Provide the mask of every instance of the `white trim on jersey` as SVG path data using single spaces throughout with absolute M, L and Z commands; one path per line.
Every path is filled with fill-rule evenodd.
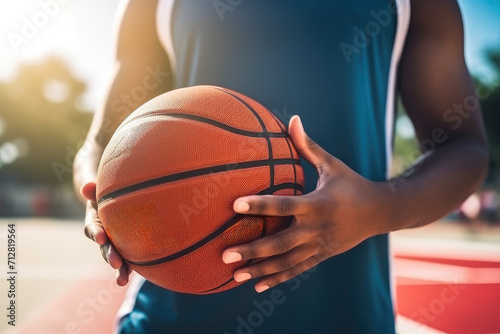
M 392 53 L 387 94 L 386 107 L 386 120 L 385 124 L 386 146 L 386 176 L 388 180 L 390 177 L 392 162 L 392 148 L 395 111 L 396 84 L 398 63 L 401 57 L 407 34 L 411 16 L 411 9 L 410 0 L 396 0 L 397 8 L 397 29 Z M 393 267 L 393 260 L 394 256 L 391 245 L 389 233 L 388 238 L 388 246 L 390 285 L 394 313 L 396 317 L 397 311 L 396 285 Z
M 386 135 L 386 176 L 389 180 L 392 163 L 392 148 L 395 111 L 396 84 L 397 76 L 397 67 L 402 53 L 406 38 L 410 20 L 411 12 L 410 0 L 396 0 L 397 8 L 397 29 L 392 54 L 389 75 L 386 105 L 385 133 Z

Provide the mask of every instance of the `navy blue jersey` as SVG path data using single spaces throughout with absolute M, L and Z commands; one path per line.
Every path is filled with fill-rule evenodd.
M 156 19 L 159 37 L 169 56 L 176 87 L 206 84 L 226 87 L 240 92 L 258 101 L 272 111 L 286 124 L 293 114 L 300 115 L 308 135 L 331 154 L 337 157 L 358 173 L 374 181 L 387 179 L 391 154 L 395 77 L 409 19 L 409 1 L 367 0 L 336 1 L 326 0 L 159 0 Z M 231 290 L 213 295 L 190 295 L 164 290 L 140 278 L 133 278 L 128 297 L 119 314 L 118 333 L 129 333 L 394 333 L 394 314 L 391 297 L 390 266 L 387 235 L 379 235 L 365 241 L 346 253 L 330 258 L 308 272 L 261 294 L 255 293 L 253 281 Z M 304 161 L 306 192 L 314 190 L 318 174 Z

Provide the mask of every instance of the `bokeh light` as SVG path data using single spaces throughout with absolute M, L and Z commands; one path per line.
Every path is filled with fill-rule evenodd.
M 13 163 L 19 156 L 19 152 L 17 147 L 14 143 L 10 142 L 7 142 L 0 146 L 0 162 L 5 165 Z

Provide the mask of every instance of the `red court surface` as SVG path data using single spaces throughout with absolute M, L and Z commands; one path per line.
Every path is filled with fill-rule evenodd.
M 429 233 L 407 231 L 395 233 L 391 238 L 391 246 L 393 254 L 393 269 L 396 285 L 395 289 L 398 315 L 397 333 L 435 334 L 440 333 L 500 333 L 500 238 L 486 241 L 468 240 L 454 236 L 455 230 L 445 234 L 445 238 L 439 238 L 439 234 L 446 230 L 446 225 L 443 231 L 439 228 L 427 228 L 433 238 L 427 237 Z M 93 273 L 88 273 L 79 279 L 71 279 L 71 284 L 60 289 L 54 288 L 57 292 L 47 301 L 39 305 L 20 321 L 15 330 L 7 330 L 6 333 L 34 334 L 38 333 L 51 334 L 87 333 L 98 334 L 111 333 L 115 314 L 124 296 L 125 290 L 114 286 L 112 272 L 103 264 L 96 262 Z M 102 261 L 96 252 L 95 261 Z
M 415 328 L 416 332 L 425 332 L 425 326 L 447 333 L 465 334 L 486 333 L 500 333 L 500 245 L 493 245 L 460 241 L 416 240 L 395 239 L 393 244 L 395 253 L 394 266 L 396 277 L 397 310 L 399 315 L 417 322 L 421 329 Z
M 6 333 L 39 334 L 89 334 L 112 333 L 114 317 L 119 307 L 124 296 L 125 289 L 120 289 L 116 286 L 112 279 L 88 279 L 79 281 L 72 287 L 65 291 L 53 301 L 48 304 L 28 321 L 23 324 L 17 329 L 13 331 L 9 331 Z

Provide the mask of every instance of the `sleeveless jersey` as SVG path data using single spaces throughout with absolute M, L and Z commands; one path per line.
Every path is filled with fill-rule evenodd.
M 156 21 L 159 38 L 169 57 L 176 88 L 202 84 L 217 85 L 238 91 L 258 101 L 272 111 L 286 124 L 292 115 L 299 114 L 309 136 L 330 153 L 340 159 L 358 173 L 371 180 L 382 181 L 387 178 L 390 165 L 393 128 L 396 68 L 406 36 L 410 12 L 409 0 L 355 0 L 347 1 L 313 0 L 159 0 Z M 366 240 L 346 253 L 330 258 L 308 272 L 260 294 L 254 292 L 255 279 L 231 290 L 213 295 L 188 295 L 165 290 L 137 277 L 131 282 L 127 297 L 118 316 L 117 332 L 122 333 L 364 333 L 394 333 L 394 313 L 391 296 L 390 262 L 387 235 L 379 235 Z M 316 170 L 303 161 L 307 193 L 315 189 L 317 179 Z

